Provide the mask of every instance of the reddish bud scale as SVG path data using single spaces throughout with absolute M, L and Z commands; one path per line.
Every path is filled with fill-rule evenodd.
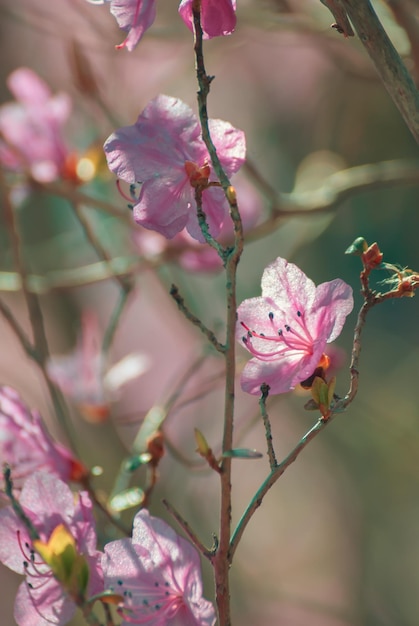
M 147 439 L 146 451 L 151 455 L 150 464 L 155 467 L 158 465 L 165 452 L 164 447 L 164 434 L 160 431 L 156 431 L 152 436 Z
M 366 251 L 362 253 L 362 261 L 365 268 L 370 270 L 375 268 L 379 266 L 382 262 L 383 258 L 383 254 L 380 250 L 377 243 L 375 242 L 368 247 Z
M 191 186 L 195 188 L 198 187 L 205 187 L 208 185 L 208 181 L 210 174 L 211 169 L 209 165 L 206 161 L 203 166 L 199 167 L 196 163 L 189 161 L 185 161 L 185 170 L 189 179 Z

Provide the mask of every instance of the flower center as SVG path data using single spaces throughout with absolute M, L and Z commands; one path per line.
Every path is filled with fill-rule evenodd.
M 117 581 L 117 588 L 111 587 L 110 590 L 122 595 L 124 599 L 123 605 L 117 610 L 125 622 L 135 624 L 142 624 L 151 619 L 156 618 L 165 622 L 173 618 L 184 603 L 183 595 L 180 590 L 172 589 L 168 581 L 163 582 L 155 581 L 154 584 L 148 580 L 143 586 L 138 578 L 132 584 L 122 580 Z
M 190 183 L 193 188 L 200 187 L 207 187 L 210 174 L 211 170 L 209 165 L 207 161 L 200 167 L 195 163 L 191 161 L 185 161 L 184 167 Z
M 272 334 L 263 333 L 252 330 L 243 322 L 239 322 L 248 333 L 241 338 L 246 347 L 253 355 L 262 360 L 270 360 L 274 357 L 287 356 L 299 354 L 309 355 L 313 353 L 314 341 L 305 323 L 304 314 L 299 310 L 297 310 L 294 317 L 282 326 L 278 326 L 275 321 L 275 316 L 273 312 L 269 312 L 268 316 Z M 264 345 L 264 350 L 257 349 L 253 341 L 254 338 L 261 340 Z M 272 346 L 272 351 L 266 351 L 266 346 L 270 343 Z

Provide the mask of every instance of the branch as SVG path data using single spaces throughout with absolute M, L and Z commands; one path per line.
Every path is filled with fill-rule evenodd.
M 195 533 L 191 528 L 189 524 L 183 518 L 178 512 L 167 500 L 163 499 L 162 502 L 165 507 L 175 519 L 201 554 L 210 560 L 214 555 L 214 549 L 209 549 L 200 541 Z
M 209 342 L 213 345 L 216 350 L 222 354 L 226 353 L 225 352 L 225 348 L 217 339 L 214 333 L 204 325 L 202 321 L 189 311 L 184 302 L 184 299 L 180 295 L 178 289 L 176 285 L 172 284 L 170 291 L 170 294 L 177 304 L 180 310 L 188 320 L 192 322 L 192 324 L 199 328 L 202 333 L 206 336 Z
M 278 466 L 273 445 L 272 437 L 270 420 L 266 408 L 266 403 L 269 393 L 269 385 L 262 384 L 261 389 L 261 397 L 259 401 L 259 404 L 265 428 L 265 436 L 267 444 L 268 451 L 268 455 L 270 466 L 271 472 Z
M 419 185 L 419 160 L 395 160 L 353 167 L 339 171 L 326 178 L 322 186 L 312 191 L 304 192 L 278 193 L 276 202 L 271 207 L 271 215 L 267 220 L 254 228 L 246 234 L 246 242 L 257 240 L 270 233 L 281 224 L 285 217 L 299 217 L 306 218 L 313 215 L 329 213 L 334 210 L 347 199 L 359 193 L 401 185 Z
M 382 81 L 401 114 L 417 143 L 419 143 L 419 93 L 410 74 L 407 70 L 400 57 L 381 24 L 369 0 L 341 0 L 343 7 L 346 11 L 362 43 L 373 62 Z

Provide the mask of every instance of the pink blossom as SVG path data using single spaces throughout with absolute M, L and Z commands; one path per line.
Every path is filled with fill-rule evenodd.
M 109 137 L 104 147 L 109 167 L 118 177 L 132 185 L 142 182 L 138 199 L 133 197 L 135 221 L 145 227 L 157 231 L 170 239 L 185 227 L 191 236 L 204 242 L 196 214 L 195 191 L 191 181 L 197 171 L 205 171 L 205 176 L 210 177 L 210 157 L 202 139 L 199 122 L 189 107 L 179 100 L 165 95 L 160 95 L 149 103 L 134 125 L 121 128 Z M 222 165 L 229 176 L 239 169 L 245 159 L 245 140 L 244 133 L 232 127 L 229 123 L 218 120 L 210 120 L 210 130 Z M 211 187 L 203 191 L 203 207 L 211 234 L 217 237 L 227 211 L 227 203 L 220 187 Z
M 31 70 L 27 68 L 20 68 L 11 73 L 6 83 L 17 101 L 0 106 L 0 161 L 4 167 L 13 171 L 28 171 L 33 178 L 41 182 L 49 182 L 68 174 L 66 168 L 69 157 L 69 153 L 62 135 L 62 128 L 69 116 L 71 108 L 70 98 L 67 94 L 62 93 L 52 96 L 48 86 Z
M 15 488 L 20 488 L 24 480 L 35 471 L 44 468 L 66 481 L 79 481 L 87 476 L 88 471 L 72 454 L 66 447 L 54 441 L 45 426 L 40 415 L 36 411 L 31 412 L 15 390 L 6 386 L 0 386 L 0 456 L 2 463 L 7 463 L 12 469 Z
M 119 609 L 124 619 L 123 624 L 140 623 L 149 626 L 212 626 L 215 622 L 215 612 L 211 603 L 202 598 L 202 587 L 199 558 L 198 553 L 188 542 L 174 532 L 172 528 L 160 519 L 150 516 L 147 510 L 142 509 L 135 517 L 132 539 L 122 539 L 106 544 L 102 565 L 105 582 L 105 589 L 110 589 L 123 597 L 123 606 Z
M 201 0 L 201 24 L 205 39 L 209 38 L 231 34 L 234 30 L 236 25 L 236 0 Z M 192 7 L 194 0 L 182 0 L 179 7 L 179 12 L 183 20 L 190 30 L 193 30 L 193 18 Z
M 33 549 L 33 544 L 28 529 L 16 515 L 10 505 L 0 510 L 0 561 L 17 573 L 25 576 L 26 580 L 20 585 L 15 603 L 14 616 L 18 626 L 45 626 L 66 624 L 75 612 L 75 604 L 64 591 L 52 573 L 50 568 Z M 85 556 L 90 572 L 88 587 L 89 596 L 104 590 L 99 562 L 100 553 L 96 549 L 96 536 L 91 502 L 86 492 L 79 493 L 76 503 L 69 487 L 55 476 L 45 471 L 34 473 L 26 482 L 19 498 L 20 504 L 42 541 L 47 541 L 56 527 L 63 524 L 75 539 L 78 552 Z
M 72 399 L 87 420 L 97 423 L 105 420 L 109 414 L 109 406 L 111 401 L 122 386 L 145 372 L 149 365 L 149 361 L 145 354 L 135 353 L 126 356 L 114 365 L 109 367 L 101 346 L 101 338 L 98 320 L 96 314 L 92 311 L 84 311 L 82 318 L 82 328 L 74 351 L 67 355 L 51 357 L 47 363 L 47 370 L 50 379 L 57 384 L 65 395 Z
M 326 344 L 333 341 L 341 332 L 346 318 L 353 308 L 352 288 L 339 278 L 316 286 L 298 267 L 282 258 L 278 258 L 264 270 L 262 281 L 262 296 L 246 300 L 239 306 L 236 336 L 254 357 L 246 365 L 242 373 L 241 382 L 243 390 L 255 395 L 260 393 L 260 386 L 264 383 L 270 385 L 270 394 L 278 394 L 288 391 L 311 376 L 316 368 L 325 350 Z
M 199 242 L 192 238 L 185 229 L 179 233 L 170 241 L 157 233 L 140 229 L 134 231 L 134 239 L 142 255 L 151 259 L 162 256 L 166 259 L 177 261 L 182 268 L 190 272 L 217 272 L 222 270 L 223 264 L 218 254 L 214 249 Z M 239 173 L 234 184 L 236 191 L 244 232 L 248 232 L 257 223 L 262 211 L 262 204 L 261 199 L 253 186 Z M 221 244 L 228 245 L 233 241 L 234 234 L 232 222 L 228 214 L 222 225 L 218 240 Z
M 130 51 L 134 49 L 141 39 L 145 32 L 153 23 L 156 15 L 155 0 L 110 0 L 110 11 L 117 21 L 120 28 L 128 33 L 126 39 L 116 47 L 119 49 L 125 47 Z M 88 0 L 93 4 L 103 4 L 105 0 Z

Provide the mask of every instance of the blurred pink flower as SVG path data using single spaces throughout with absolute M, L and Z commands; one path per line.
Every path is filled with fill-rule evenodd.
M 88 471 L 81 462 L 74 458 L 71 452 L 63 445 L 55 442 L 47 430 L 39 413 L 30 411 L 16 391 L 10 387 L 0 386 L 0 456 L 2 463 L 7 463 L 12 469 L 14 487 L 20 489 L 24 480 L 35 471 L 44 468 L 67 482 L 72 481 L 81 481 L 88 475 Z
M 5 104 L 0 107 L 0 161 L 5 168 L 14 171 L 29 171 L 32 177 L 39 182 L 50 182 L 61 176 L 65 177 L 72 176 L 69 166 L 71 158 L 62 135 L 62 128 L 69 116 L 71 108 L 71 102 L 68 94 L 62 93 L 53 96 L 45 82 L 30 69 L 22 67 L 11 73 L 7 81 L 7 85 L 17 101 Z
M 82 317 L 82 329 L 75 350 L 67 355 L 51 357 L 47 363 L 47 370 L 49 378 L 59 386 L 63 393 L 69 397 L 78 407 L 88 421 L 97 422 L 103 421 L 109 416 L 109 404 L 122 386 L 145 372 L 149 365 L 149 360 L 146 355 L 138 353 L 129 354 L 115 364 L 109 367 L 101 346 L 101 339 L 97 316 L 93 311 L 84 311 Z
M 141 190 L 138 198 L 133 198 L 135 221 L 145 227 L 157 231 L 168 238 L 172 238 L 185 227 L 191 236 L 200 241 L 204 241 L 198 222 L 193 184 L 198 173 L 208 179 L 210 175 L 210 157 L 202 139 L 199 122 L 189 107 L 180 100 L 161 94 L 149 103 L 134 125 L 121 128 L 109 137 L 104 147 L 110 169 L 121 179 L 133 185 L 141 181 Z M 210 130 L 222 165 L 229 176 L 239 169 L 245 159 L 245 138 L 243 132 L 232 127 L 229 123 L 218 120 L 210 120 Z M 223 190 L 217 186 L 203 190 L 203 207 L 211 234 L 217 237 L 226 214 L 227 204 Z
M 270 385 L 270 394 L 278 394 L 288 391 L 312 375 L 321 359 L 327 343 L 331 342 L 340 334 L 347 316 L 353 308 L 352 288 L 339 278 L 316 286 L 298 267 L 282 258 L 278 258 L 264 270 L 262 281 L 262 296 L 246 300 L 239 306 L 236 336 L 254 357 L 246 364 L 241 377 L 241 384 L 244 391 L 255 395 L 260 393 L 260 386 L 264 383 Z
M 160 519 L 150 516 L 147 510 L 143 509 L 134 518 L 133 539 L 122 539 L 106 544 L 102 562 L 105 584 L 105 589 L 110 589 L 123 597 L 123 606 L 119 609 L 124 620 L 122 624 L 140 623 L 149 626 L 212 626 L 215 622 L 215 612 L 211 603 L 202 598 L 202 587 L 199 558 L 198 554 L 191 544 L 175 533 L 173 529 Z
M 209 38 L 231 34 L 234 30 L 236 25 L 236 0 L 201 0 L 201 24 L 205 39 Z M 192 7 L 194 0 L 182 0 L 179 7 L 179 12 L 183 20 L 189 29 L 193 31 L 193 18 Z
M 25 581 L 20 585 L 15 603 L 14 616 L 18 626 L 45 626 L 66 624 L 75 612 L 75 604 L 64 591 L 49 567 L 33 549 L 33 543 L 28 530 L 10 505 L 0 510 L 0 561 L 10 569 L 26 577 Z M 104 590 L 99 560 L 100 554 L 96 549 L 96 535 L 91 502 L 86 492 L 79 493 L 76 503 L 70 488 L 55 476 L 45 471 L 34 473 L 26 482 L 20 496 L 19 501 L 26 515 L 42 541 L 48 541 L 54 529 L 62 523 L 75 540 L 77 551 L 84 556 L 88 564 L 90 573 L 88 587 L 89 596 Z

